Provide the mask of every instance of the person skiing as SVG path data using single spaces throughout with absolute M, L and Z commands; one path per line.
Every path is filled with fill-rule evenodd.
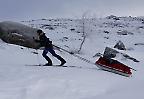
M 34 37 L 34 41 L 41 44 L 40 45 L 41 47 L 45 47 L 44 48 L 42 55 L 42 56 L 49 62 L 45 64 L 45 66 L 49 66 L 53 65 L 52 62 L 52 61 L 47 55 L 48 51 L 49 52 L 55 57 L 59 60 L 61 61 L 61 62 L 60 66 L 64 65 L 66 62 L 62 57 L 55 53 L 54 49 L 53 48 L 52 41 L 49 40 L 49 38 L 47 38 L 44 32 L 40 29 L 38 30 L 37 31 L 38 39 L 35 39 Z

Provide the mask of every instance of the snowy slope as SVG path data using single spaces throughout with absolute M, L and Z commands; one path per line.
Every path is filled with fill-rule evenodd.
M 144 54 L 143 52 L 144 48 L 144 44 L 143 40 L 144 36 L 144 25 L 142 19 L 143 18 L 120 17 L 120 20 L 109 19 L 107 18 L 99 19 L 95 19 L 85 20 L 85 25 L 86 39 L 82 48 L 82 49 L 78 55 L 88 59 L 94 62 L 99 58 L 97 57 L 92 57 L 97 53 L 103 53 L 106 46 L 111 47 L 115 45 L 118 40 L 122 40 L 126 46 L 127 50 L 122 52 L 127 54 L 139 60 L 141 62 L 137 63 L 127 59 L 118 60 L 136 69 L 137 71 L 133 71 L 133 75 L 129 78 L 108 72 L 100 70 L 98 70 L 96 66 L 86 63 L 71 55 L 67 53 L 56 50 L 56 52 L 67 60 L 66 65 L 78 66 L 73 68 L 53 67 L 43 67 L 27 66 L 33 64 L 43 64 L 46 62 L 41 55 L 42 51 L 38 50 L 30 49 L 15 45 L 5 43 L 1 41 L 0 42 L 0 99 L 116 99 L 128 99 L 126 98 L 135 99 L 143 99 L 144 95 L 143 96 L 144 88 L 143 90 L 144 77 L 143 79 L 144 71 Z M 83 38 L 82 31 L 82 21 L 78 19 L 77 20 L 67 19 L 38 19 L 40 20 L 24 21 L 20 22 L 33 27 L 41 28 L 45 31 L 47 36 L 52 40 L 54 44 L 70 51 L 77 52 L 81 43 Z M 121 31 L 128 31 L 128 35 L 119 35 L 116 33 Z M 59 61 L 49 54 L 48 54 L 53 60 L 53 64 L 59 64 Z M 35 54 L 32 52 L 37 52 L 40 54 Z M 105 33 L 106 30 L 110 33 Z

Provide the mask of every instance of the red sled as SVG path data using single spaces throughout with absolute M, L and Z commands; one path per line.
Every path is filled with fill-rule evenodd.
M 103 70 L 104 70 L 118 74 L 128 77 L 130 77 L 132 74 L 131 69 L 133 69 L 123 64 L 118 61 L 113 59 L 109 59 L 102 57 L 101 56 L 98 60 L 98 62 L 97 60 L 95 64 L 97 65 L 98 63 L 98 67 Z

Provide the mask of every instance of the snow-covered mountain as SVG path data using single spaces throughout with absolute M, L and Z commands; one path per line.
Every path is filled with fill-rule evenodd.
M 66 59 L 67 63 L 65 65 L 78 66 L 73 68 L 53 67 L 43 67 L 29 66 L 35 64 L 43 64 L 46 62 L 41 54 L 43 52 L 40 50 L 36 50 L 10 44 L 7 44 L 2 41 L 0 41 L 0 91 L 0 99 L 98 99 L 122 99 L 120 98 L 127 99 L 127 98 L 134 99 L 143 99 L 144 95 L 143 94 L 144 90 L 143 88 L 144 78 L 143 80 L 144 68 L 143 66 L 144 62 L 144 52 L 143 54 L 144 46 L 144 40 L 143 42 L 144 34 L 144 17 L 123 17 L 109 16 L 105 18 L 81 19 L 42 19 L 26 21 L 21 21 L 20 23 L 36 28 L 42 29 L 46 34 L 53 42 L 53 44 L 74 53 L 89 60 L 94 63 L 99 57 L 96 56 L 97 52 L 103 54 L 105 47 L 109 47 L 113 48 L 116 43 L 120 40 L 125 44 L 126 50 L 123 51 L 117 50 L 123 53 L 127 54 L 135 58 L 141 62 L 134 62 L 131 60 L 125 58 L 115 57 L 121 62 L 131 67 L 136 69 L 138 71 L 133 71 L 132 77 L 126 77 L 122 76 L 112 73 L 100 70 L 95 66 L 85 62 L 63 51 L 56 50 L 57 53 Z M 49 54 L 48 54 L 53 61 L 54 64 L 59 64 L 59 61 Z M 39 54 L 33 54 L 37 52 Z M 83 46 L 80 48 L 81 44 Z

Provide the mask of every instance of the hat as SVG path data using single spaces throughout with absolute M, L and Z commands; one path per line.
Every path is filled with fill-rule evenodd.
M 39 34 L 43 33 L 44 32 L 40 29 L 38 29 L 37 32 Z

